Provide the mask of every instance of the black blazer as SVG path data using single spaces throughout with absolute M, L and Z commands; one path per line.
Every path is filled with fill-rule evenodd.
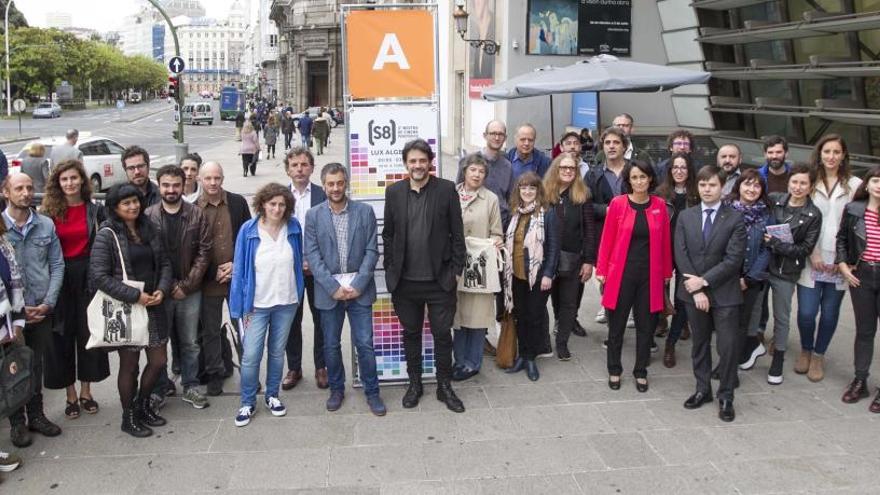
M 679 213 L 677 220 L 674 239 L 674 255 L 677 268 L 682 274 L 690 274 L 700 276 L 708 282 L 708 286 L 704 290 L 710 301 L 710 307 L 736 306 L 742 304 L 743 300 L 739 279 L 745 255 L 746 241 L 745 225 L 741 213 L 727 206 L 721 206 L 713 218 L 713 227 L 707 243 L 703 241 L 702 226 L 703 216 L 701 203 Z M 685 302 L 693 303 L 693 296 L 688 292 L 683 284 L 679 284 L 676 296 Z
M 456 288 L 456 275 L 462 274 L 466 251 L 464 239 L 462 214 L 458 195 L 453 182 L 431 176 L 426 199 L 426 206 L 429 212 L 429 241 L 430 249 L 428 253 L 410 253 L 410 255 L 427 256 L 431 259 L 433 275 L 444 290 L 451 291 Z M 382 233 L 385 276 L 388 292 L 394 292 L 402 276 L 405 252 L 408 220 L 408 203 L 410 184 L 408 178 L 397 182 L 386 189 L 384 217 L 384 225 Z

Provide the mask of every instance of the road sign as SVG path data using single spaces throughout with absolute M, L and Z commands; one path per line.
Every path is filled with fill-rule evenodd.
M 26 104 L 25 100 L 21 99 L 17 99 L 13 101 L 13 108 L 18 112 L 24 112 L 26 108 Z
M 116 101 L 116 108 L 120 110 L 124 108 L 125 106 L 125 101 L 121 99 Z
M 171 72 L 175 74 L 178 74 L 183 72 L 185 68 L 185 64 L 183 58 L 178 56 L 174 56 L 176 57 L 171 58 L 168 65 Z

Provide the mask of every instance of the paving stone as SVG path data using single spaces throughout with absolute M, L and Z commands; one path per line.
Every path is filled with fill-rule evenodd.
M 293 449 L 283 452 L 251 452 L 245 455 L 236 455 L 236 462 L 229 481 L 229 488 L 234 489 L 294 489 L 324 487 L 328 486 L 328 474 L 330 463 L 330 448 L 324 447 L 313 449 Z
M 772 493 L 789 493 L 834 488 L 827 477 L 823 476 L 809 460 L 802 458 L 793 458 L 777 459 L 751 459 L 740 462 L 722 462 L 713 464 L 728 482 L 732 483 L 741 494 L 746 495 Z
M 572 404 L 553 406 L 513 408 L 508 411 L 510 418 L 517 426 L 522 436 L 527 437 L 584 435 L 594 433 L 608 433 L 614 431 L 596 406 L 587 404 Z
M 582 494 L 580 488 L 572 475 L 556 475 L 554 476 L 540 476 L 514 477 L 499 479 L 464 480 L 453 482 L 451 493 L 457 495 L 469 495 L 473 494 L 482 495 L 570 495 Z
M 136 493 L 161 493 L 165 494 L 178 493 L 182 494 L 197 491 L 210 491 L 228 489 L 239 461 L 236 455 L 228 454 L 175 454 L 173 455 L 158 455 L 150 456 L 147 462 L 149 470 L 149 475 L 143 478 L 136 488 Z M 175 476 L 167 476 L 162 473 L 174 472 Z
M 232 420 L 222 422 L 216 440 L 212 446 L 212 452 L 247 452 L 285 450 L 345 445 L 352 445 L 354 440 L 354 426 L 357 420 L 350 416 L 318 417 L 273 417 L 266 410 L 262 410 L 252 419 L 250 424 L 244 427 L 235 427 Z
M 773 423 L 750 425 L 739 425 L 711 428 L 707 430 L 722 451 L 727 452 L 736 460 L 794 457 L 843 454 L 844 450 L 827 439 L 813 428 L 802 422 L 791 422 L 789 423 Z
M 137 488 L 146 478 L 152 474 L 148 463 L 153 459 L 149 456 L 123 456 L 114 458 L 108 463 L 108 458 L 100 457 L 56 458 L 43 458 L 26 461 L 19 469 L 11 473 L 3 473 L 0 485 L 0 492 L 12 494 L 70 494 L 74 495 L 85 494 L 135 494 Z
M 592 446 L 607 465 L 613 469 L 639 467 L 665 464 L 663 460 L 657 455 L 645 439 L 638 433 L 614 433 L 608 434 L 591 435 L 588 437 Z
M 663 424 L 649 409 L 646 402 L 610 402 L 596 405 L 606 420 L 617 432 L 646 430 L 660 428 Z
M 683 428 L 651 430 L 640 432 L 657 455 L 667 464 L 674 465 L 695 464 L 713 461 L 722 462 L 730 458 L 728 454 L 719 448 L 706 428 Z
M 708 464 L 698 464 L 687 466 L 649 467 L 573 474 L 585 493 L 600 495 L 624 495 L 628 494 L 677 495 L 685 493 L 706 495 L 737 494 L 736 488 L 721 476 L 713 466 Z
M 513 438 L 519 438 L 521 434 L 519 426 L 513 422 L 510 416 L 511 409 L 487 409 L 481 410 L 468 411 L 464 414 L 455 414 L 454 419 L 459 431 L 459 438 L 465 441 L 495 440 Z
M 483 387 L 472 384 L 463 385 L 459 382 L 453 383 L 453 390 L 465 406 L 467 412 L 474 410 L 485 409 L 490 408 L 490 404 Z M 436 387 L 433 385 L 427 385 L 425 389 L 425 394 L 420 401 L 419 406 L 419 410 L 428 412 L 441 411 L 454 415 L 459 414 L 447 410 L 445 403 L 441 402 L 436 399 Z M 398 405 L 402 404 L 399 399 L 396 404 L 404 411 L 407 411 Z
M 333 486 L 342 485 L 368 485 L 406 481 L 418 481 L 426 479 L 426 470 L 422 454 L 424 446 L 417 444 L 410 445 L 388 445 L 380 447 L 372 446 L 342 447 L 331 448 L 329 472 L 329 484 Z M 433 444 L 426 448 L 435 448 Z
M 453 413 L 437 412 L 416 412 L 392 413 L 381 418 L 363 416 L 358 419 L 354 431 L 355 436 L 354 445 L 368 445 L 411 444 L 443 442 L 453 442 L 465 439 L 459 438 L 459 429 L 454 417 L 459 415 Z
M 880 456 L 880 422 L 876 418 L 864 417 L 842 418 L 808 422 L 808 427 L 815 431 L 830 443 L 839 447 L 846 453 L 858 455 L 869 455 Z
M 566 400 L 562 393 L 550 384 L 543 384 L 539 381 L 534 383 L 523 383 L 516 385 L 494 386 L 484 387 L 484 391 L 489 400 L 490 407 L 495 408 L 534 406 L 541 406 L 555 404 L 564 404 Z M 525 382 L 529 382 L 523 372 L 518 374 Z

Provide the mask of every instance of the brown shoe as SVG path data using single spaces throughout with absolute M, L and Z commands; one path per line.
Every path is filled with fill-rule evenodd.
M 318 368 L 315 373 L 315 378 L 317 386 L 321 389 L 325 389 L 329 388 L 329 382 L 327 368 Z
M 287 373 L 282 381 L 281 386 L 284 391 L 289 390 L 295 387 L 303 377 L 301 370 L 295 371 L 292 370 Z
M 877 394 L 872 402 L 869 407 L 869 411 L 873 413 L 880 413 L 880 390 L 879 388 Z
M 657 326 L 655 330 L 655 337 L 665 337 L 668 332 L 668 321 L 666 317 L 661 317 L 658 321 Z
M 484 341 L 484 346 L 483 351 L 484 355 L 494 357 L 496 356 L 496 349 L 487 339 L 485 340 Z
M 841 399 L 845 403 L 855 403 L 862 399 L 868 397 L 869 393 L 865 381 L 857 378 L 848 385 Z
M 685 341 L 690 339 L 691 335 L 691 330 L 689 326 L 690 325 L 686 323 L 684 327 L 680 336 L 680 340 L 681 340 Z
M 811 368 L 811 359 L 812 353 L 809 351 L 801 350 L 800 354 L 796 362 L 794 367 L 794 371 L 799 374 L 804 374 L 808 372 Z
M 817 382 L 821 381 L 824 377 L 824 355 L 818 354 L 813 354 L 811 359 L 807 376 L 808 379 L 813 382 Z
M 676 366 L 675 345 L 670 343 L 666 343 L 663 360 L 663 365 L 667 368 L 672 368 Z

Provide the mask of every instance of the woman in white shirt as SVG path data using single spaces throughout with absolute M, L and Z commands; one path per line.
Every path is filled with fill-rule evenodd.
M 824 379 L 824 356 L 837 326 L 841 304 L 847 285 L 834 262 L 837 233 L 846 204 L 850 202 L 862 181 L 851 175 L 847 145 L 841 135 L 829 134 L 822 137 L 815 146 L 811 161 L 812 166 L 817 170 L 817 180 L 811 197 L 814 204 L 822 212 L 822 223 L 819 239 L 798 281 L 797 289 L 798 307 L 797 321 L 801 340 L 801 353 L 794 367 L 795 373 L 804 374 L 814 383 Z
M 303 300 L 302 235 L 300 224 L 293 215 L 295 201 L 289 188 L 276 183 L 270 183 L 258 190 L 252 202 L 257 217 L 245 223 L 240 230 L 235 245 L 229 304 L 231 318 L 241 318 L 241 341 L 243 349 L 241 361 L 241 405 L 235 420 L 236 426 L 246 426 L 255 412 L 256 396 L 259 383 L 259 370 L 264 348 L 268 348 L 265 400 L 265 407 L 275 416 L 284 416 L 287 410 L 278 397 L 283 371 L 285 351 L 289 330 L 297 310 L 297 305 Z

